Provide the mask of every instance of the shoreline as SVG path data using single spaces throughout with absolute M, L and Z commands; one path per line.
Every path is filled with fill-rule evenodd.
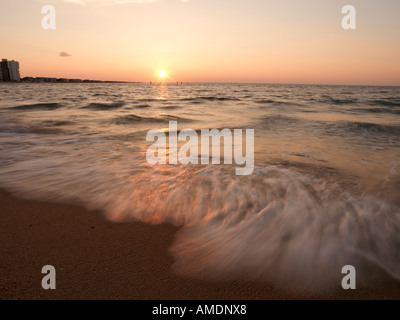
M 150 225 L 139 222 L 123 223 L 116 223 L 106 220 L 100 212 L 86 210 L 75 205 L 51 203 L 19 199 L 0 189 L 0 299 L 4 300 L 25 299 L 29 300 L 66 299 L 76 300 L 89 299 L 111 300 L 115 299 L 160 300 L 228 300 L 313 299 L 400 299 L 400 283 L 387 276 L 377 285 L 369 287 L 358 286 L 357 290 L 337 290 L 316 295 L 293 294 L 259 281 L 232 280 L 228 281 L 219 281 L 187 278 L 172 273 L 170 269 L 175 259 L 167 252 L 180 228 L 168 224 L 158 225 Z M 40 271 L 44 265 L 53 265 L 56 270 L 56 290 L 43 290 L 40 282 L 44 276 Z

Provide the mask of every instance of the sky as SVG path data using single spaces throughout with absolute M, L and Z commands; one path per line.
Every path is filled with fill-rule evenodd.
M 400 85 L 400 1 L 394 0 L 237 0 L 1 0 L 0 39 L 0 58 L 19 61 L 21 76 L 37 76 L 130 81 L 156 81 L 159 70 L 165 70 L 169 81 L 199 82 L 246 82 L 279 83 L 376 85 Z M 356 30 L 343 30 L 342 25 L 342 7 L 350 4 L 356 8 L 357 20 Z M 56 10 L 56 30 L 46 30 L 42 29 L 42 6 L 52 4 Z

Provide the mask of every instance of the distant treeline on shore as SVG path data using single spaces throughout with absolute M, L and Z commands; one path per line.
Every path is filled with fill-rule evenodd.
M 51 83 L 129 83 L 131 82 L 119 81 L 110 81 L 92 80 L 84 79 L 86 80 L 78 79 L 57 78 L 43 77 L 25 77 L 21 79 L 21 82 L 44 83 L 42 82 Z
M 76 79 L 61 78 L 43 77 L 25 77 L 21 79 L 19 80 L 21 81 L 0 81 L 1 82 L 12 82 L 19 83 L 17 82 L 32 83 L 147 83 L 151 85 L 183 85 L 183 82 L 173 81 L 168 82 L 164 81 L 156 82 L 151 81 L 149 82 L 127 81 L 106 81 L 102 80 Z

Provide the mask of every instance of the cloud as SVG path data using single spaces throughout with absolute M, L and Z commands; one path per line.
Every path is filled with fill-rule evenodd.
M 62 52 L 58 55 L 61 57 L 71 57 L 71 55 L 66 52 Z
M 81 5 L 87 5 L 106 6 L 121 5 L 125 4 L 146 3 L 152 3 L 159 2 L 162 0 L 62 0 L 60 1 Z M 183 2 L 187 2 L 190 0 L 179 0 L 177 1 Z

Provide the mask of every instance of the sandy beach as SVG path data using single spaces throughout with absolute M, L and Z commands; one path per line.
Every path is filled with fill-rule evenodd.
M 178 229 L 168 224 L 155 226 L 138 223 L 114 223 L 106 221 L 100 212 L 90 212 L 76 206 L 21 200 L 0 191 L 1 217 L 0 233 L 1 237 L 0 256 L 0 299 L 264 299 L 398 299 L 400 295 L 400 284 L 388 277 L 377 286 L 361 288 L 354 291 L 337 290 L 317 296 L 295 295 L 259 282 L 239 281 L 211 281 L 204 279 L 183 278 L 171 272 L 173 257 L 167 252 Z M 42 290 L 41 285 L 41 268 L 48 264 L 53 265 L 57 272 L 57 290 Z

